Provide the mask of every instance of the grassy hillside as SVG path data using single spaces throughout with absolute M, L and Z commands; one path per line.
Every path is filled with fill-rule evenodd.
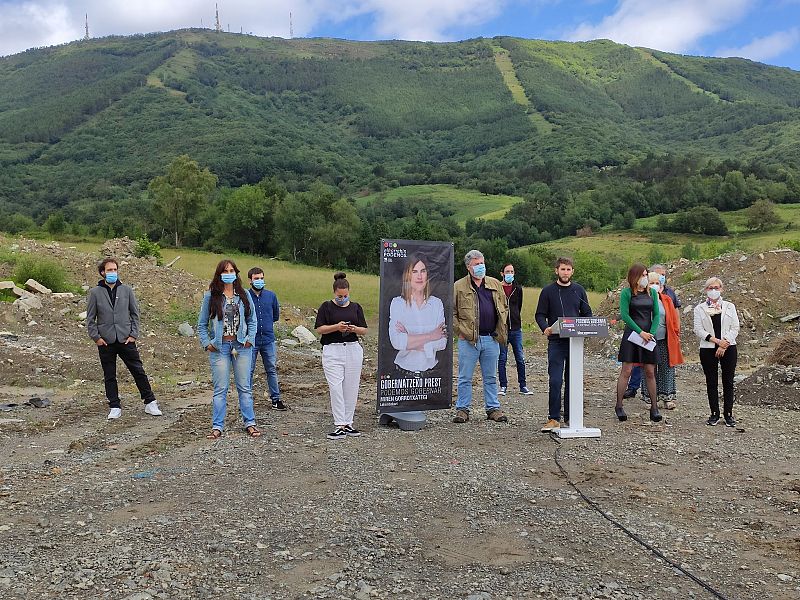
M 352 42 L 324 39 L 286 40 L 186 29 L 171 33 L 97 39 L 0 58 L 0 212 L 24 211 L 39 217 L 74 201 L 101 202 L 133 197 L 176 155 L 186 153 L 219 176 L 221 185 L 234 187 L 274 176 L 300 190 L 318 179 L 351 193 L 368 185 L 380 186 L 462 182 L 473 187 L 490 183 L 501 193 L 522 194 L 540 177 L 528 171 L 549 160 L 577 171 L 625 162 L 652 152 L 694 153 L 714 158 L 758 159 L 796 168 L 800 139 L 800 73 L 736 59 L 700 59 L 632 48 L 606 41 L 567 43 L 504 38 L 438 44 L 409 42 Z
M 714 256 L 724 251 L 758 252 L 776 248 L 781 240 L 800 240 L 800 204 L 777 205 L 776 210 L 784 223 L 763 232 L 752 232 L 746 229 L 747 218 L 744 210 L 721 213 L 731 235 L 721 237 L 683 234 L 670 232 L 657 232 L 656 227 L 658 216 L 636 220 L 635 229 L 627 231 L 602 231 L 590 237 L 569 237 L 533 246 L 538 246 L 559 254 L 570 254 L 576 251 L 584 251 L 609 257 L 618 257 L 628 264 L 636 261 L 648 263 L 655 254 L 660 254 L 666 261 L 680 258 L 684 245 L 694 243 L 701 255 Z
M 434 202 L 443 205 L 452 210 L 452 215 L 459 224 L 463 225 L 468 219 L 479 218 L 490 220 L 502 218 L 512 206 L 522 201 L 520 197 L 504 195 L 486 195 L 475 190 L 461 189 L 448 185 L 419 185 L 402 187 L 357 198 L 356 206 L 361 207 L 368 206 L 376 202 L 392 202 L 400 200 L 415 202 Z

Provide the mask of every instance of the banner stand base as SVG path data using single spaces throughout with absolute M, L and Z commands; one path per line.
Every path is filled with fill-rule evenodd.
M 389 425 L 392 421 L 396 421 L 400 429 L 404 431 L 415 431 L 423 429 L 426 423 L 426 414 L 422 411 L 409 411 L 405 412 L 400 412 L 382 413 L 379 417 L 379 424 L 384 426 Z
M 563 438 L 597 438 L 601 437 L 601 430 L 598 428 L 567 428 L 563 427 L 558 429 L 558 437 Z

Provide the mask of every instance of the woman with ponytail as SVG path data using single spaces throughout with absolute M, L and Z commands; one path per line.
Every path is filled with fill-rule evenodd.
M 212 431 L 205 437 L 215 440 L 222 436 L 227 406 L 227 395 L 232 369 L 238 394 L 240 411 L 246 432 L 252 437 L 260 437 L 261 433 L 256 424 L 250 378 L 251 365 L 253 358 L 253 346 L 257 330 L 257 316 L 250 296 L 242 287 L 238 269 L 233 261 L 225 259 L 219 262 L 208 290 L 204 295 L 198 320 L 197 328 L 201 346 L 208 352 L 213 384 L 212 419 Z

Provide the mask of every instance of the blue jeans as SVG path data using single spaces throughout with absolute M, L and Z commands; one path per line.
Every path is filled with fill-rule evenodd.
M 548 365 L 549 387 L 549 418 L 560 422 L 561 412 L 561 389 L 563 383 L 564 391 L 564 420 L 569 421 L 569 339 L 565 338 L 548 340 Z
M 638 366 L 634 366 L 631 372 L 631 375 L 627 387 L 630 390 L 636 390 L 640 388 L 642 383 L 642 368 Z
M 253 386 L 253 379 L 259 356 L 260 354 L 265 370 L 271 399 L 273 403 L 280 399 L 280 393 L 277 374 L 277 345 L 275 341 L 267 342 L 262 342 L 257 337 L 256 342 L 253 348 L 253 357 L 250 375 L 251 389 Z
M 455 409 L 468 411 L 472 402 L 472 377 L 475 369 L 476 363 L 480 363 L 483 383 L 484 401 L 486 412 L 500 408 L 497 392 L 497 368 L 500 349 L 496 340 L 491 336 L 480 336 L 476 345 L 462 339 L 458 339 L 458 395 Z
M 212 373 L 213 389 L 212 414 L 212 427 L 221 431 L 223 430 L 227 406 L 226 400 L 230 381 L 231 370 L 233 370 L 235 382 L 239 400 L 239 406 L 245 428 L 256 423 L 250 382 L 251 376 L 251 365 L 253 357 L 253 347 L 245 348 L 243 344 L 235 340 L 233 341 L 224 341 L 221 348 L 214 352 L 209 352 L 209 361 Z M 233 354 L 234 349 L 238 352 L 235 358 Z
M 518 381 L 520 387 L 526 387 L 526 379 L 523 349 L 523 334 L 521 329 L 509 331 L 508 341 L 512 348 L 516 364 Z M 500 386 L 504 388 L 508 386 L 506 368 L 508 353 L 508 343 L 500 346 L 499 364 L 498 369 Z

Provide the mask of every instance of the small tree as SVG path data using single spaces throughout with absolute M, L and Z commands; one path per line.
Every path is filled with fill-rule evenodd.
M 207 200 L 211 192 L 215 189 L 217 182 L 217 177 L 206 168 L 201 170 L 198 164 L 187 155 L 180 155 L 170 164 L 166 175 L 156 177 L 150 183 L 148 189 L 155 199 L 154 210 L 158 216 L 164 219 L 166 228 L 174 233 L 175 245 L 180 246 L 181 238 L 187 227 L 187 223 L 196 212 Z
M 746 227 L 751 230 L 756 231 L 764 231 L 782 222 L 776 211 L 774 203 L 768 200 L 762 199 L 757 201 L 744 211 L 747 217 Z

